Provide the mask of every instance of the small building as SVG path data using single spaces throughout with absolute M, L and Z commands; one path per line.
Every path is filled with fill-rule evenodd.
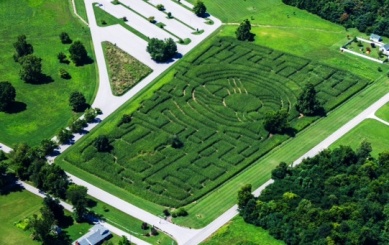
M 381 48 L 380 46 L 380 52 L 381 50 L 383 54 L 389 56 L 389 44 L 387 44 L 383 45 Z
M 371 34 L 370 36 L 370 40 L 374 42 L 382 42 L 382 37 L 378 35 L 374 34 Z
M 100 244 L 106 239 L 112 237 L 111 232 L 102 225 L 101 224 L 97 224 L 91 228 L 86 234 L 79 238 L 74 242 L 71 244 L 76 245 L 93 245 Z

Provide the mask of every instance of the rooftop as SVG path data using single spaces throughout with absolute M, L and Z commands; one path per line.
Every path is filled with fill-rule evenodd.
M 111 235 L 111 232 L 102 225 L 101 224 L 97 224 L 91 228 L 88 233 L 77 239 L 77 241 L 73 242 L 73 245 L 93 245 L 97 244 L 103 240 Z

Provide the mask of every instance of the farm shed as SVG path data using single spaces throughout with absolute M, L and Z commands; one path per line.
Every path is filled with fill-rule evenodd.
M 382 53 L 389 56 L 389 44 L 387 44 L 383 45 L 380 49 L 380 51 L 384 52 Z

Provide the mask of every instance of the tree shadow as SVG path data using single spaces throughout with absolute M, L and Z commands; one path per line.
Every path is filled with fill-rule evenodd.
M 14 192 L 22 192 L 24 189 L 24 187 L 17 183 L 17 179 L 18 180 L 15 175 L 16 174 L 7 174 L 6 180 L 5 180 L 8 184 L 4 187 L 0 189 L 0 195 L 7 195 Z
M 60 219 L 58 221 L 58 226 L 64 229 L 65 229 L 73 225 L 74 223 L 74 221 L 72 217 L 67 215 L 65 215 Z
M 93 200 L 88 198 L 87 201 L 87 206 L 88 208 L 92 208 L 97 206 L 97 202 Z
M 80 67 L 86 65 L 93 64 L 94 62 L 94 60 L 90 57 L 88 56 L 82 60 L 79 64 L 76 64 L 77 67 Z
M 295 137 L 295 135 L 296 135 L 298 131 L 294 128 L 290 127 L 289 127 L 285 129 L 284 129 L 283 133 L 291 137 Z
M 320 107 L 315 113 L 316 116 L 325 117 L 327 116 L 325 109 L 322 107 Z
M 32 81 L 28 81 L 27 83 L 35 85 L 39 85 L 46 84 L 54 82 L 53 78 L 50 76 L 45 74 L 41 74 L 37 79 Z
M 22 112 L 26 110 L 27 109 L 27 105 L 25 103 L 16 101 L 14 102 L 8 106 L 4 112 L 10 114 L 14 114 Z
M 161 64 L 168 64 L 174 62 L 174 61 L 182 58 L 183 56 L 182 54 L 177 52 L 173 57 L 165 61 L 161 61 L 161 62 L 156 61 L 156 63 Z

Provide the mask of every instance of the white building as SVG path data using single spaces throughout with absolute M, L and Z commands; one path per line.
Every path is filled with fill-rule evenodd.
M 111 232 L 103 226 L 101 224 L 97 224 L 91 228 L 88 233 L 87 233 L 78 239 L 76 240 L 78 241 L 73 242 L 73 245 L 94 245 L 99 244 L 104 240 L 110 237 L 111 237 Z
M 380 47 L 380 52 L 381 50 L 383 54 L 389 56 L 389 44 L 386 44 Z

